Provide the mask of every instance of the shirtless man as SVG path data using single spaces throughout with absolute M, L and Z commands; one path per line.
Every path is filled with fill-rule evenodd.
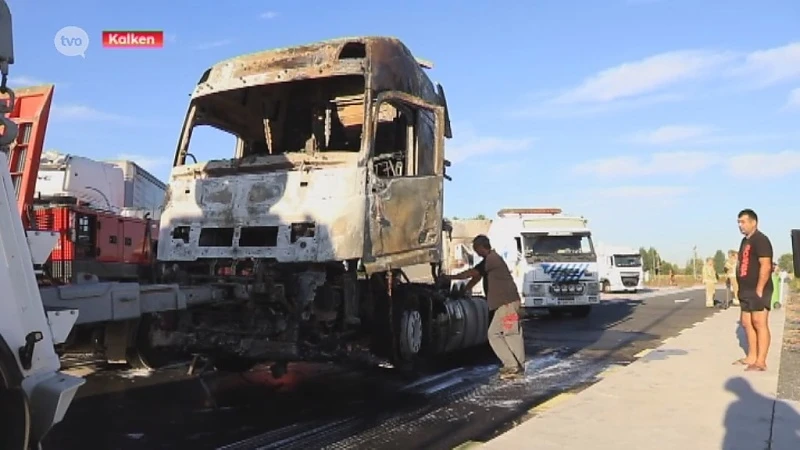
M 748 371 L 765 371 L 767 355 L 771 337 L 768 320 L 772 296 L 774 288 L 771 275 L 772 269 L 773 249 L 769 238 L 757 229 L 758 223 L 758 217 L 752 209 L 745 209 L 738 214 L 738 226 L 744 237 L 741 242 L 739 252 L 738 265 L 736 274 L 739 288 L 739 299 L 741 310 L 741 323 L 747 335 L 748 349 L 747 356 L 733 363 L 746 365 Z

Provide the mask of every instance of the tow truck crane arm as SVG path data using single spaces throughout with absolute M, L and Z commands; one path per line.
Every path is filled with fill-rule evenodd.
M 52 233 L 38 232 L 26 233 L 17 210 L 15 192 L 8 166 L 8 148 L 17 140 L 17 125 L 6 116 L 14 104 L 14 92 L 7 87 L 8 67 L 14 63 L 11 14 L 6 0 L 0 0 L 0 127 L 0 232 L 0 301 L 0 448 L 11 450 L 40 449 L 42 440 L 53 425 L 61 421 L 78 388 L 84 383 L 84 379 L 60 373 L 60 362 L 54 346 L 64 342 L 77 318 L 78 310 L 64 308 L 46 310 L 42 302 L 33 267 L 36 259 L 47 258 L 57 239 Z

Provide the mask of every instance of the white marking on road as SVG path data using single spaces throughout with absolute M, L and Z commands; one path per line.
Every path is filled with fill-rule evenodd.
M 688 298 L 684 298 L 686 299 L 677 299 L 673 301 L 676 303 L 686 303 L 690 301 L 692 299 Z
M 133 369 L 119 372 L 118 377 L 129 379 L 140 378 L 147 378 L 153 375 L 154 371 L 147 369 Z

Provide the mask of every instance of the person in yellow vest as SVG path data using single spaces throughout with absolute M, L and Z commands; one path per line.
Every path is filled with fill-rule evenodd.
M 714 262 L 713 258 L 708 258 L 702 272 L 702 277 L 706 293 L 706 307 L 714 307 L 714 298 L 718 276 L 714 267 Z
M 728 258 L 725 264 L 726 277 L 729 284 L 732 295 L 732 304 L 735 306 L 739 306 L 738 291 L 738 284 L 736 272 L 738 257 L 738 252 L 732 250 L 728 252 Z

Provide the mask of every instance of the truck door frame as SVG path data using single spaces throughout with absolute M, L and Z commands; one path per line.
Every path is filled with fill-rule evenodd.
M 427 102 L 419 97 L 398 91 L 385 91 L 377 95 L 371 107 L 367 161 L 367 193 L 368 197 L 367 222 L 368 233 L 365 242 L 364 258 L 362 264 L 368 273 L 383 271 L 428 262 L 441 260 L 442 219 L 443 215 L 444 146 L 447 124 L 444 107 Z M 375 170 L 375 154 L 380 108 L 384 103 L 405 107 L 414 110 L 414 120 L 407 129 L 414 129 L 413 150 L 407 145 L 404 174 L 396 177 L 380 177 Z M 418 154 L 417 123 L 420 111 L 427 111 L 433 115 L 433 155 L 426 155 L 432 159 L 432 167 L 427 168 L 431 173 L 419 174 L 420 161 L 427 156 Z

